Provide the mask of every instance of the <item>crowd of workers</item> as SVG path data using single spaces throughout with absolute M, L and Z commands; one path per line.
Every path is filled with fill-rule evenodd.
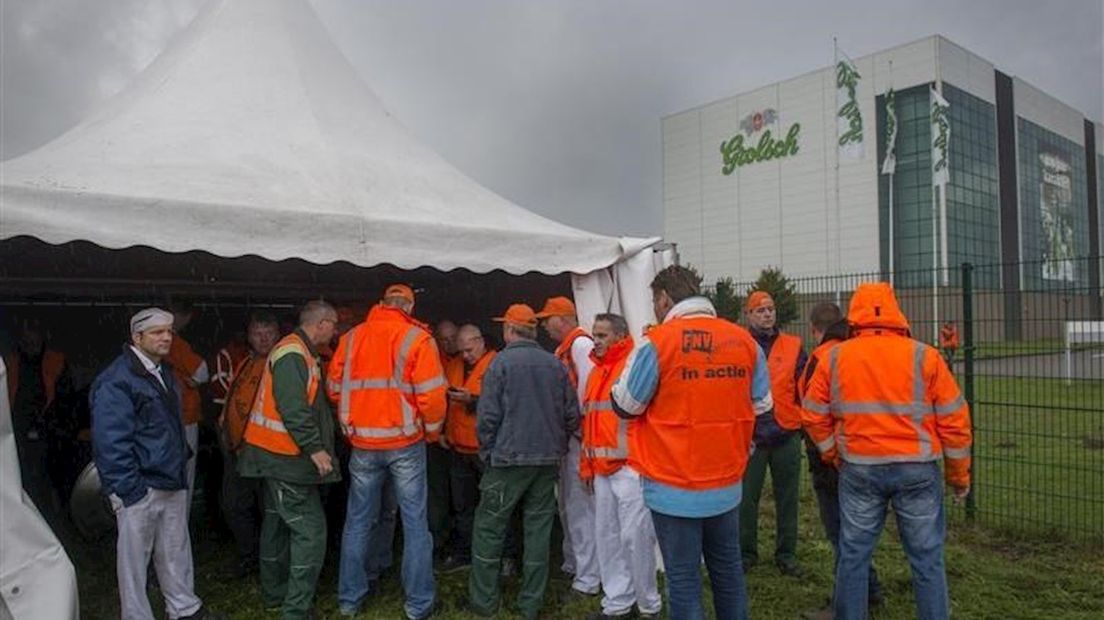
M 296 329 L 282 336 L 276 317 L 263 311 L 250 315 L 245 345 L 220 350 L 213 374 L 177 331 L 190 316 L 149 307 L 133 315 L 123 353 L 95 378 L 90 394 L 92 449 L 118 524 L 117 569 L 123 619 L 153 619 L 145 587 L 151 558 L 169 619 L 222 617 L 205 607 L 194 591 L 189 521 L 202 383 L 209 383 L 222 408 L 218 421 L 224 464 L 221 505 L 237 544 L 240 575 L 259 572 L 263 604 L 286 619 L 313 618 L 315 592 L 327 551 L 327 527 L 337 525 L 324 508 L 325 488 L 347 477 L 336 596 L 342 616 L 370 610 L 381 576 L 391 565 L 395 524 L 402 522 L 401 577 L 407 618 L 428 618 L 441 609 L 434 573 L 469 570 L 468 594 L 461 606 L 481 617 L 499 611 L 501 578 L 521 571 L 515 611 L 534 619 L 543 607 L 554 521 L 563 524 L 563 571 L 573 575 L 570 598 L 594 602 L 589 618 L 659 617 L 664 599 L 671 619 L 704 619 L 700 569 L 704 558 L 717 619 L 749 617 L 744 573 L 758 564 L 758 503 L 768 467 L 776 506 L 775 565 L 783 575 L 802 577 L 796 554 L 799 473 L 803 440 L 822 522 L 836 555 L 832 604 L 815 617 L 863 619 L 882 598 L 871 557 L 891 505 L 911 568 L 919 618 L 947 618 L 949 603 L 943 559 L 943 476 L 958 500 L 969 492 L 970 415 L 946 363 L 935 349 L 913 339 L 889 284 L 859 285 L 846 316 L 834 303 L 817 304 L 808 318 L 817 346 L 806 356 L 801 339 L 778 329 L 773 298 L 763 290 L 751 293 L 744 304 L 748 328 L 717 317 L 694 271 L 676 266 L 663 270 L 651 284 L 656 324 L 635 335 L 619 314 L 599 314 L 585 331 L 569 298 L 550 298 L 539 313 L 523 303 L 509 306 L 500 318 L 504 348 L 495 352 L 478 326 L 439 321 L 433 330 L 414 318 L 415 292 L 403 283 L 390 286 L 361 322 L 321 300 L 304 304 Z M 20 359 L 8 359 L 9 381 L 50 399 L 60 363 L 40 343 L 28 342 L 22 350 L 36 352 L 33 381 L 18 372 Z M 552 354 L 537 344 L 539 326 L 559 345 Z M 657 588 L 657 543 L 666 577 L 666 598 Z

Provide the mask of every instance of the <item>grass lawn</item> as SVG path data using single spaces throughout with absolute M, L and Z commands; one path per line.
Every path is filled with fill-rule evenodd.
M 1062 380 L 981 376 L 976 379 L 974 423 L 976 429 L 974 471 L 978 516 L 983 524 L 1051 537 L 1063 537 L 1104 545 L 1104 381 L 1076 381 L 1067 386 Z
M 1010 538 L 958 523 L 949 532 L 946 556 L 954 617 L 963 618 L 1037 618 L 1092 619 L 1104 617 L 1104 560 L 1096 548 L 1038 538 Z M 797 618 L 801 612 L 824 604 L 831 585 L 832 550 L 822 536 L 806 475 L 802 481 L 799 557 L 808 574 L 799 580 L 781 576 L 769 561 L 774 535 L 766 526 L 774 522 L 771 501 L 765 501 L 761 522 L 760 551 L 766 560 L 749 573 L 749 589 L 753 618 Z M 276 618 L 263 612 L 257 580 L 236 582 L 225 579 L 223 572 L 232 555 L 231 543 L 212 532 L 202 531 L 194 533 L 198 592 L 211 607 L 238 619 Z M 112 547 L 75 544 L 68 547 L 78 569 L 83 617 L 95 619 L 119 617 Z M 908 566 L 891 524 L 883 537 L 875 558 L 887 596 L 887 605 L 875 613 L 874 619 L 915 618 Z M 359 618 L 402 619 L 401 590 L 396 578 L 385 580 L 382 594 L 368 604 Z M 438 595 L 445 605 L 441 618 L 455 620 L 474 617 L 457 611 L 455 603 L 466 594 L 466 572 L 438 577 Z M 554 569 L 544 612 L 547 618 L 582 618 L 590 609 L 585 603 L 561 606 L 557 598 L 569 588 L 569 583 Z M 323 617 L 337 617 L 335 554 L 331 553 L 320 583 L 318 605 Z M 505 605 L 511 602 L 516 591 L 516 580 L 506 583 Z M 161 614 L 157 591 L 150 590 L 155 610 Z M 513 617 L 504 610 L 499 618 Z

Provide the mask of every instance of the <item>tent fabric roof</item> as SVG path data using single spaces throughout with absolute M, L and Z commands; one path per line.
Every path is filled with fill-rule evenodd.
M 354 71 L 304 0 L 211 0 L 194 21 L 134 83 L 66 134 L 33 152 L 0 164 L 0 239 L 29 235 L 53 244 L 83 239 L 111 249 L 144 245 L 171 252 L 203 250 L 225 257 L 256 255 L 275 260 L 296 257 L 320 264 L 343 260 L 363 267 L 387 263 L 406 269 L 428 265 L 444 271 L 462 267 L 480 273 L 500 269 L 510 273 L 586 273 L 609 266 L 655 243 L 656 239 L 615 238 L 578 230 L 531 213 L 478 184 L 414 139 L 387 111 Z

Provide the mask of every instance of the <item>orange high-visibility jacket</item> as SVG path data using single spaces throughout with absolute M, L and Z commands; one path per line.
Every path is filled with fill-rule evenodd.
M 180 389 L 182 406 L 181 410 L 183 423 L 186 425 L 198 423 L 202 416 L 202 405 L 200 393 L 198 387 L 191 387 L 188 383 L 204 361 L 202 357 L 198 355 L 187 341 L 178 334 L 174 334 L 171 346 L 166 359 L 169 363 L 177 380 L 177 384 Z
M 741 481 L 745 470 L 755 422 L 751 391 L 752 378 L 760 347 L 745 329 L 727 321 L 711 317 L 689 316 L 669 320 L 651 330 L 647 336 L 656 348 L 659 371 L 657 390 L 630 439 L 629 464 L 647 478 L 680 488 L 693 490 L 723 487 Z
M 957 328 L 953 325 L 943 325 L 940 330 L 940 345 L 942 349 L 955 350 L 959 347 L 959 337 Z
M 632 339 L 627 337 L 610 345 L 604 356 L 600 358 L 591 353 L 591 358 L 595 365 L 588 379 L 583 407 L 582 438 L 579 473 L 582 480 L 592 479 L 595 475 L 612 475 L 624 465 L 628 457 L 630 436 L 637 421 L 619 418 L 613 410 L 611 392 L 614 384 L 621 374 L 634 344 Z
M 775 419 L 782 428 L 789 430 L 795 430 L 801 427 L 801 411 L 797 397 L 796 377 L 797 365 L 802 349 L 802 342 L 800 338 L 791 334 L 780 332 L 771 347 L 768 363 Z
M 64 354 L 47 348 L 42 352 L 41 369 L 41 377 L 43 382 L 45 401 L 43 405 L 43 410 L 49 407 L 57 396 L 57 384 L 64 370 L 66 359 Z M 7 372 L 9 404 L 14 406 L 17 391 L 19 386 L 20 364 L 20 355 L 13 353 L 5 356 L 5 364 Z
M 294 331 L 280 340 L 271 351 L 264 365 L 261 380 L 243 436 L 245 442 L 276 454 L 293 456 L 300 454 L 300 449 L 286 429 L 274 395 L 273 386 L 272 368 L 278 360 L 287 355 L 299 355 L 304 358 L 308 369 L 307 402 L 313 404 L 321 383 L 321 371 L 318 361 L 311 352 L 309 347 Z
M 946 480 L 953 486 L 966 487 L 970 479 L 970 450 L 972 439 L 969 410 L 950 371 L 935 349 L 908 336 L 909 325 L 898 305 L 891 287 L 884 282 L 859 285 L 852 299 L 848 316 L 853 332 L 852 338 L 828 349 L 826 362 L 819 363 L 810 382 L 803 403 L 808 424 L 806 428 L 826 461 L 834 461 L 837 454 L 844 461 L 857 464 L 876 464 L 944 460 Z
M 454 401 L 449 401 L 446 423 L 446 437 L 451 448 L 461 453 L 474 454 L 478 453 L 479 446 L 476 429 L 476 411 L 467 409 L 469 405 Z M 494 351 L 487 351 L 475 364 L 465 378 L 465 366 L 462 359 L 458 358 L 458 363 L 452 363 L 446 369 L 446 377 L 450 386 L 466 390 L 476 397 L 480 395 L 483 376 L 497 353 Z
M 328 393 L 338 404 L 338 418 L 346 435 L 354 447 L 372 450 L 391 450 L 403 448 L 425 438 L 432 442 L 438 440 L 446 413 L 446 383 L 436 345 L 426 328 L 399 308 L 377 305 L 371 309 L 366 320 L 342 336 L 329 367 Z
M 232 452 L 241 448 L 246 427 L 253 412 L 253 405 L 259 392 L 266 365 L 264 359 L 250 354 L 239 362 L 230 375 L 232 379 L 229 385 L 222 409 L 222 423 L 226 434 L 227 446 Z
M 835 339 L 820 343 L 809 356 L 802 377 L 797 386 L 799 396 L 803 401 L 808 391 L 808 387 L 816 368 L 827 363 L 829 352 L 843 340 Z M 812 438 L 815 431 L 814 425 L 819 421 L 819 414 L 809 412 L 802 407 L 801 412 L 802 427 Z
M 574 359 L 571 353 L 574 341 L 579 338 L 591 338 L 589 334 L 580 327 L 576 327 L 564 338 L 555 351 L 555 356 L 564 364 L 568 371 L 569 378 L 573 386 L 577 388 L 579 383 L 578 370 L 575 365 Z

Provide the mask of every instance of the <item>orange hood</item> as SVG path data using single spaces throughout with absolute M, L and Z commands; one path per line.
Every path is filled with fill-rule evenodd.
M 893 288 L 887 283 L 881 282 L 859 284 L 851 300 L 847 320 L 855 329 L 882 328 L 909 331 L 910 327 L 906 317 L 901 310 L 896 299 Z

